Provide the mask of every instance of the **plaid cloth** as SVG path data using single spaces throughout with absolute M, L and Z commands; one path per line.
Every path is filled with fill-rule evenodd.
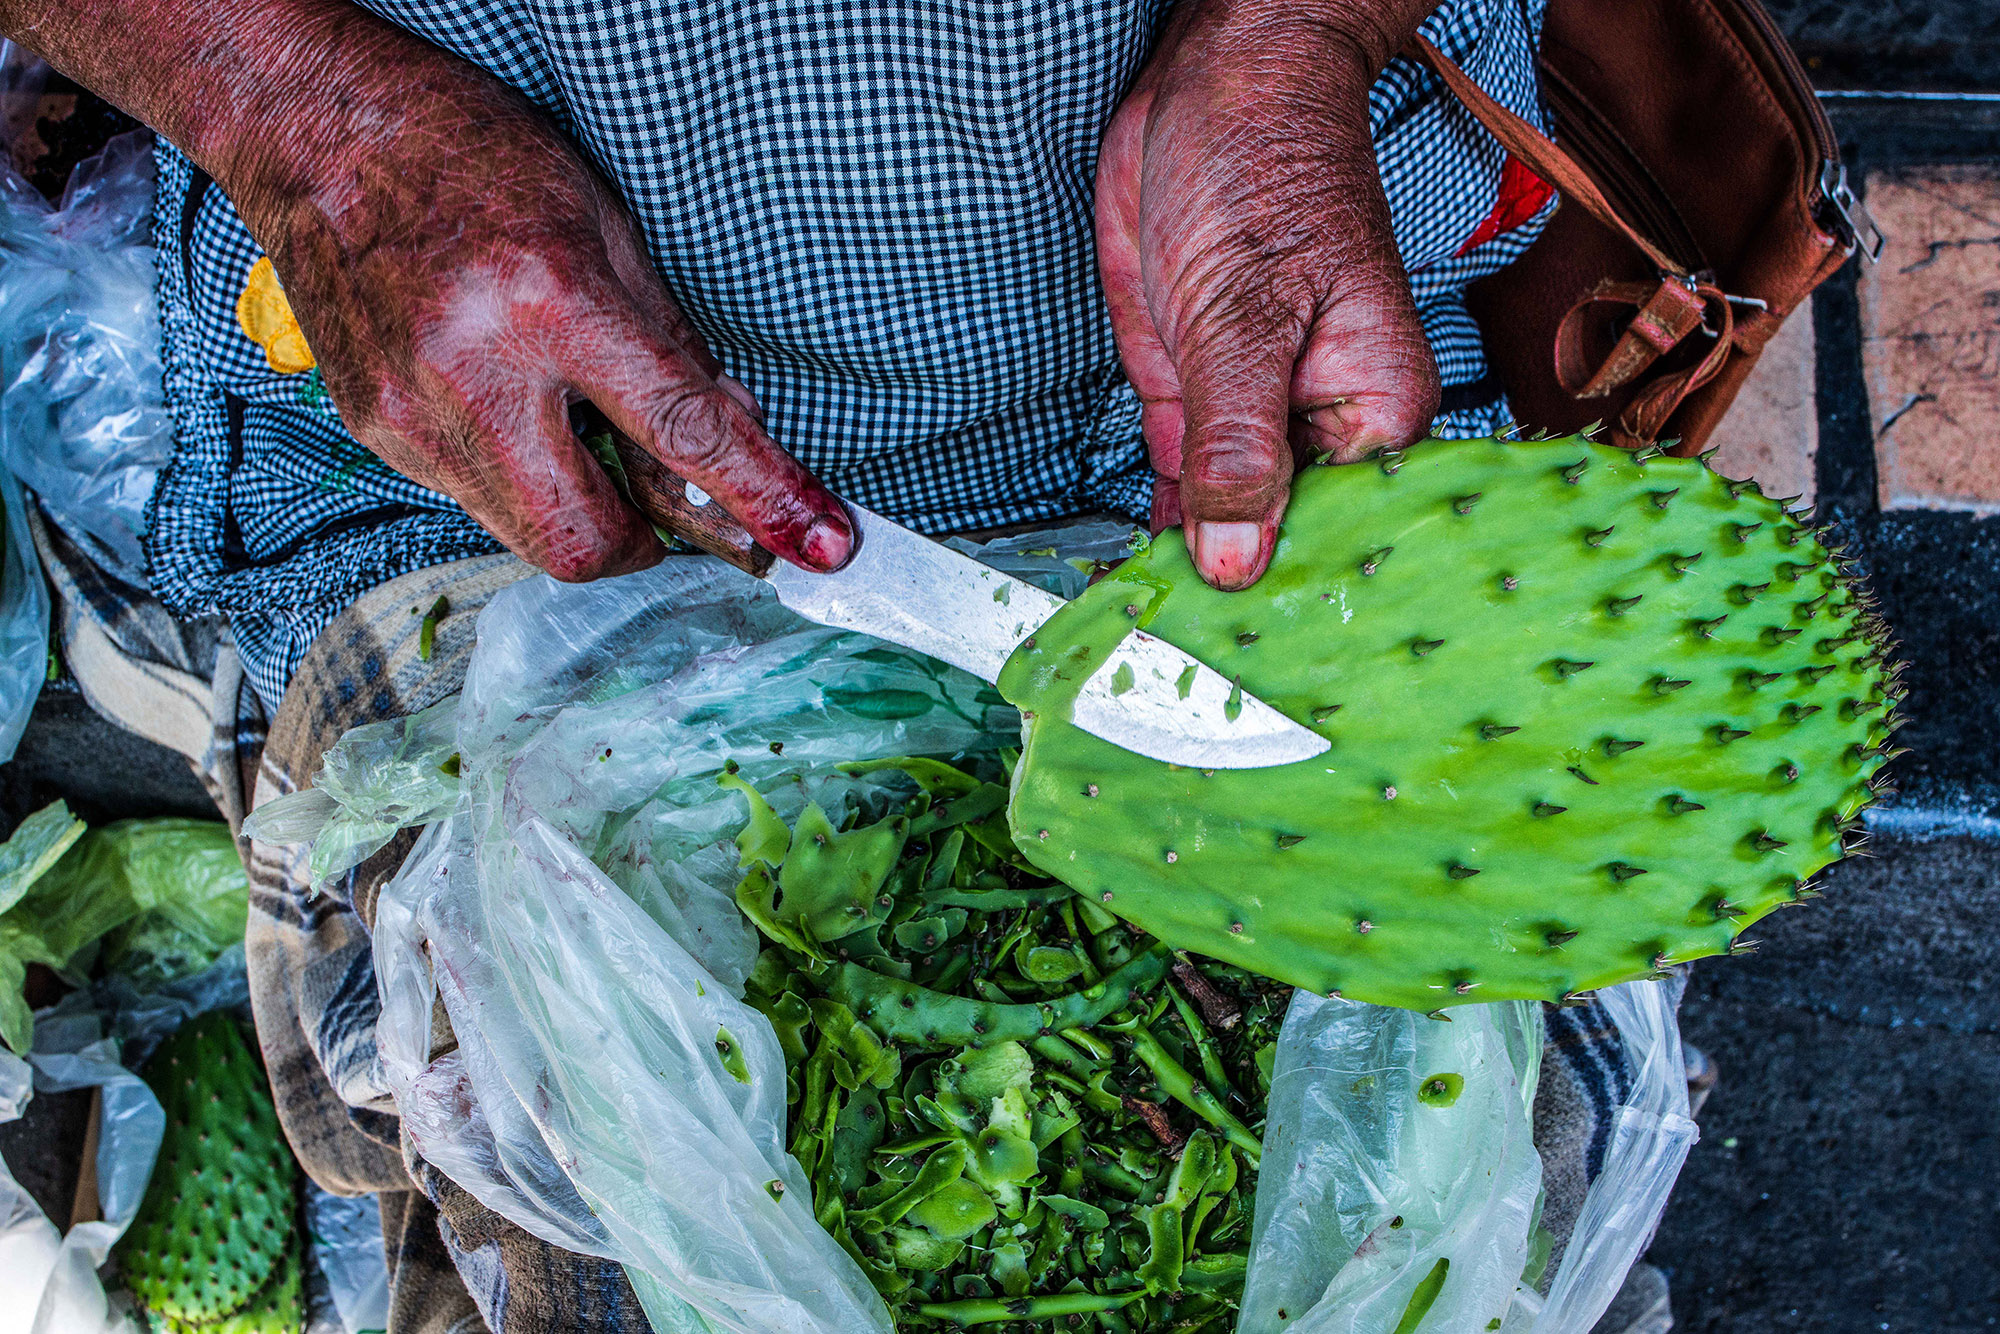
M 369 7 L 517 86 L 575 139 L 627 200 L 667 286 L 726 366 L 764 403 L 773 435 L 846 496 L 930 532 L 986 528 L 1091 512 L 1144 516 L 1151 489 L 1133 392 L 1122 377 L 1094 269 L 1090 182 L 1103 125 L 1147 55 L 1168 0 L 1102 0 L 1056 7 L 1024 0 L 949 7 L 913 0 L 844 7 L 755 0 L 721 9 L 636 0 L 368 0 Z M 277 375 L 237 326 L 234 306 L 259 249 L 219 189 L 163 143 L 156 222 L 168 397 L 179 446 L 155 493 L 148 543 L 155 591 L 177 614 L 227 613 L 251 681 L 274 707 L 293 668 L 332 613 L 371 586 L 422 566 L 498 548 L 454 503 L 391 472 L 349 438 L 313 376 Z M 1398 244 L 1447 388 L 1440 435 L 1490 434 L 1509 417 L 1460 298 L 1465 286 L 1520 254 L 1554 206 L 1545 193 L 1522 193 L 1501 149 L 1424 68 L 1397 59 L 1370 91 L 1369 114 Z M 1543 0 L 1444 0 L 1423 31 L 1505 105 L 1540 123 L 1534 63 Z

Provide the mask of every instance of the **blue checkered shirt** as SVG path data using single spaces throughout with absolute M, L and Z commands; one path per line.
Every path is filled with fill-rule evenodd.
M 1166 0 L 1034 0 L 670 3 L 665 0 L 367 0 L 369 8 L 513 84 L 568 132 L 625 197 L 670 291 L 722 361 L 764 404 L 771 433 L 841 493 L 929 532 L 988 527 L 1097 511 L 1143 516 L 1151 489 L 1134 393 L 1121 374 L 1092 256 L 1092 177 L 1102 128 L 1150 50 Z M 178 425 L 177 450 L 156 491 L 148 538 L 154 590 L 178 614 L 228 613 L 252 682 L 273 703 L 318 629 L 362 589 L 418 567 L 497 548 L 453 501 L 399 476 L 353 442 L 313 377 L 276 374 L 238 326 L 234 306 L 259 249 L 218 187 L 163 144 L 156 220 L 168 400 Z M 1461 254 L 1498 199 L 1504 153 L 1425 69 L 1398 59 L 1370 90 L 1369 114 L 1397 242 L 1447 389 L 1439 434 L 1486 434 L 1507 421 L 1460 294 L 1526 248 L 1551 208 Z M 1543 0 L 1444 0 L 1423 31 L 1505 105 L 1541 123 L 1533 60 Z

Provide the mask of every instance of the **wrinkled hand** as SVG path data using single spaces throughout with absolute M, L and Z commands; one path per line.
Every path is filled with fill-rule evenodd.
M 1096 227 L 1100 271 L 1124 368 L 1143 403 L 1143 430 L 1156 471 L 1154 528 L 1185 522 L 1192 557 L 1204 578 L 1221 589 L 1252 584 L 1267 568 L 1297 462 L 1347 462 L 1418 439 L 1435 411 L 1439 381 L 1396 248 L 1366 119 L 1366 90 L 1429 7 L 1355 0 L 1183 0 L 1149 64 L 1107 128 L 1096 178 Z
M 388 62 L 379 85 L 351 95 L 378 99 L 370 135 L 315 144 L 281 134 L 244 160 L 227 187 L 253 232 L 266 247 L 345 424 L 362 444 L 405 475 L 452 496 L 514 552 L 562 579 L 579 580 L 646 567 L 661 558 L 658 540 L 571 431 L 569 407 L 586 398 L 636 442 L 714 497 L 766 547 L 792 562 L 824 570 L 845 563 L 853 537 L 844 508 L 823 486 L 767 436 L 751 394 L 729 376 L 669 298 L 612 191 L 521 98 L 484 74 L 441 57 L 412 77 L 407 61 Z M 312 107 L 292 123 L 313 124 Z

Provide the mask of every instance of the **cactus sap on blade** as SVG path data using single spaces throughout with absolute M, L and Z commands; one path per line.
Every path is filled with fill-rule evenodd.
M 1693 459 L 1635 455 L 1578 437 L 1536 441 L 1430 441 L 1375 462 L 1302 473 L 1268 574 L 1247 593 L 1217 593 L 1196 576 L 1178 532 L 1171 530 L 1060 614 L 1015 655 L 1001 686 L 1029 717 L 1011 799 L 1012 823 L 1027 859 L 1160 939 L 1326 994 L 1427 1011 L 1459 1002 L 1567 996 L 1731 949 L 1738 931 L 1774 909 L 1812 894 L 1809 877 L 1835 859 L 1877 788 L 1900 691 L 1869 601 L 1801 516 Z M 1137 624 L 1189 651 L 1332 742 L 1327 754 L 1283 768 L 1205 772 L 1155 763 L 1086 735 L 1064 721 L 1079 670 Z

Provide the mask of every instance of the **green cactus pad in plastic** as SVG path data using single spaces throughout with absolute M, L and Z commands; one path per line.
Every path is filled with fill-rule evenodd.
M 243 1332 L 298 1328 L 298 1273 L 294 1222 L 297 1203 L 296 1168 L 282 1135 L 263 1072 L 231 1017 L 218 1011 L 191 1020 L 163 1044 L 142 1071 L 166 1114 L 166 1128 L 147 1193 L 117 1252 L 130 1290 L 163 1322 L 217 1328 L 216 1322 L 239 1316 Z
M 1300 476 L 1268 574 L 1249 592 L 1220 594 L 1197 578 L 1177 530 L 1168 532 L 1049 622 L 1009 665 L 1002 691 L 1031 714 L 1009 810 L 1024 857 L 1160 939 L 1323 993 L 1427 1011 L 1459 1002 L 1563 997 L 1727 950 L 1745 925 L 1806 895 L 1872 797 L 1899 698 L 1879 621 L 1812 528 L 1747 483 L 1726 481 L 1697 460 L 1638 456 L 1577 437 L 1535 442 L 1431 441 L 1376 463 L 1308 470 Z M 1150 761 L 1073 728 L 1054 666 L 1084 646 L 1094 662 L 1133 623 L 1175 643 L 1331 741 L 1327 754 L 1281 768 L 1202 772 Z

